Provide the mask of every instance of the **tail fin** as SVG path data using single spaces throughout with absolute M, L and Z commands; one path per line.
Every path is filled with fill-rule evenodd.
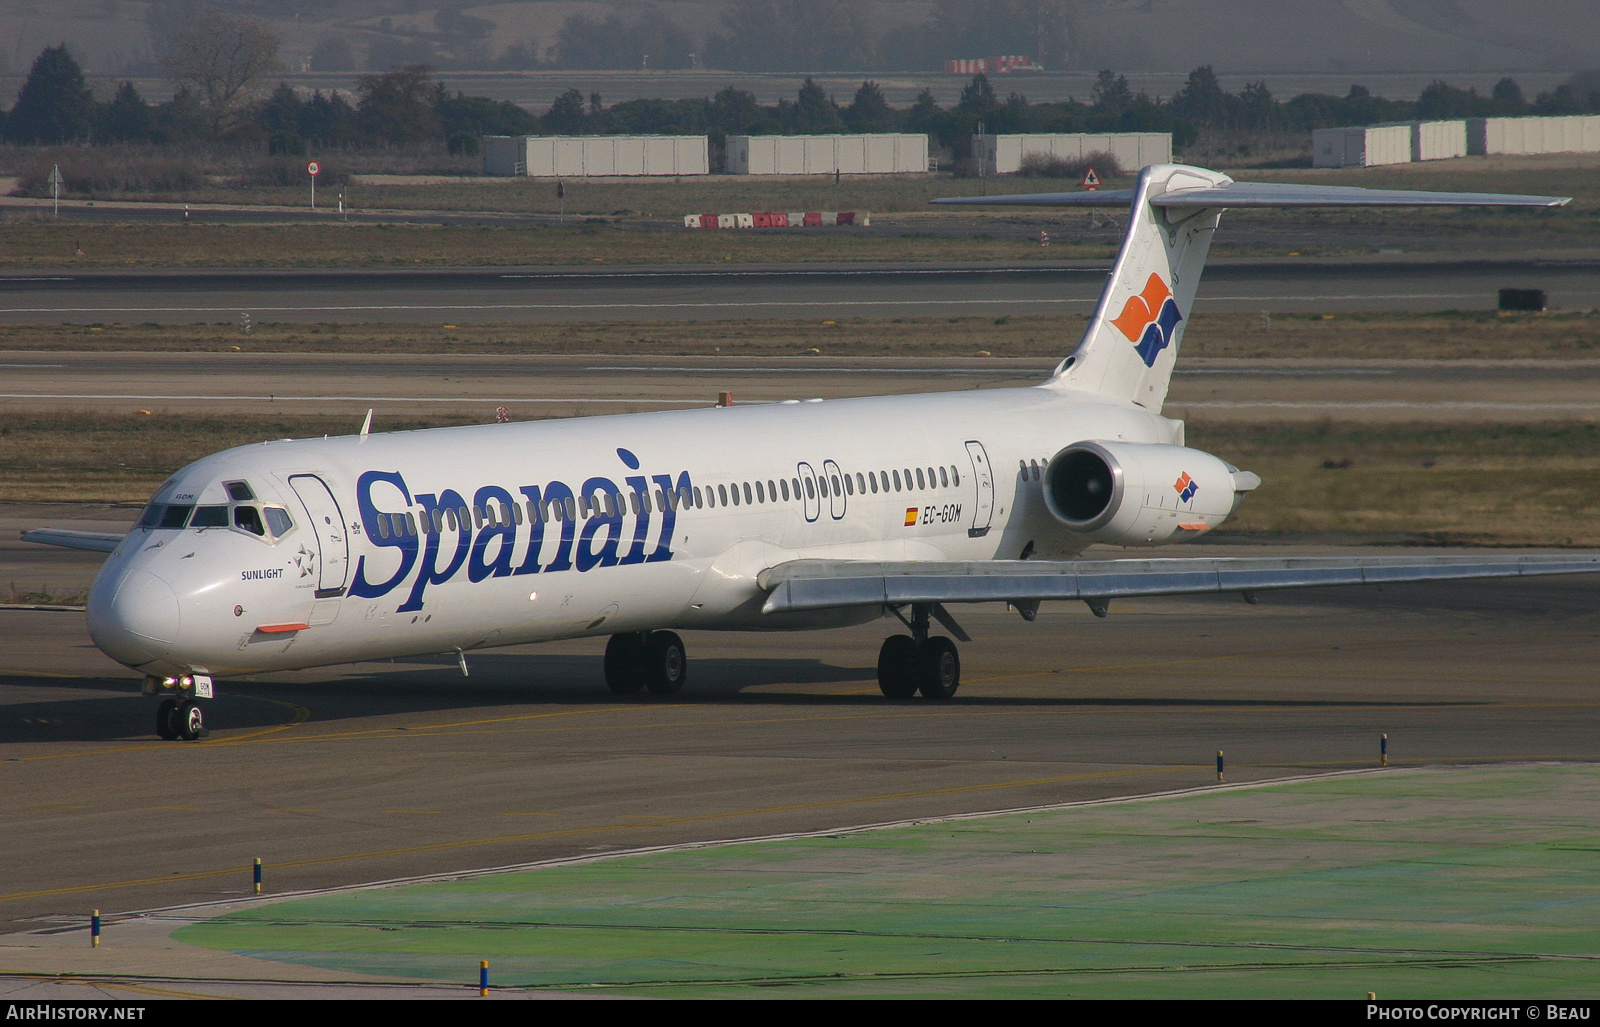
M 1128 229 L 1108 281 L 1077 349 L 1057 367 L 1050 385 L 1087 390 L 1131 401 L 1158 413 L 1162 408 L 1187 320 L 1191 313 L 1209 247 L 1223 210 L 1219 208 L 1177 209 L 1154 206 L 1151 200 L 1173 190 L 1204 190 L 1232 184 L 1231 178 L 1215 172 L 1175 165 L 1154 165 L 1141 171 L 1131 199 Z
M 1082 389 L 1134 403 L 1154 411 L 1162 409 L 1185 326 L 1192 310 L 1210 241 L 1224 209 L 1233 207 L 1372 206 L 1561 206 L 1567 198 L 1495 194 L 1406 191 L 1276 183 L 1236 183 L 1226 175 L 1195 167 L 1168 164 L 1145 167 L 1132 190 L 955 198 L 932 201 L 945 204 L 1008 204 L 1086 206 L 1129 205 L 1129 225 L 1114 266 L 1078 348 L 1058 366 L 1045 387 Z

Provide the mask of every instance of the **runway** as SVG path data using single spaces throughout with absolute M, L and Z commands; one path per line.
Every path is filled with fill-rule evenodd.
M 979 358 L 697 357 L 634 355 L 539 355 L 527 356 L 173 352 L 113 353 L 0 351 L 0 398 L 10 410 L 91 410 L 132 412 L 346 414 L 353 424 L 371 407 L 380 431 L 387 417 L 418 412 L 489 418 L 503 405 L 518 419 L 707 406 L 728 390 L 738 403 L 1021 386 L 1044 381 L 1056 360 Z M 1174 375 L 1167 415 L 1195 419 L 1263 421 L 1334 418 L 1374 421 L 1515 421 L 1600 416 L 1600 367 L 1585 361 L 1357 361 L 1186 359 Z M 1062 354 L 1076 340 L 1062 339 Z
M 690 686 L 670 701 L 611 698 L 601 682 L 599 640 L 469 653 L 469 679 L 449 656 L 224 681 L 208 716 L 215 734 L 201 743 L 157 743 L 135 679 L 88 646 L 81 614 L 0 610 L 0 777 L 11 800 L 0 814 L 8 844 L 0 855 L 0 922 L 17 929 L 92 909 L 124 911 L 247 893 L 251 859 L 263 858 L 271 891 L 321 887 L 641 846 L 847 825 L 1204 785 L 1218 749 L 1226 751 L 1231 782 L 1373 765 L 1384 732 L 1394 764 L 1594 759 L 1600 709 L 1591 689 L 1600 581 L 1573 579 L 1277 593 L 1250 607 L 1234 598 L 1118 602 L 1103 622 L 1078 604 L 1052 604 L 1030 625 L 996 607 L 963 607 L 955 612 L 976 641 L 963 647 L 964 689 L 951 704 L 888 703 L 876 693 L 873 665 L 884 625 L 795 636 L 692 634 Z M 0 572 L 18 571 L 14 524 L 60 511 L 5 509 Z M 131 511 L 92 513 L 66 526 L 105 526 Z M 92 555 L 64 554 L 80 576 L 92 574 Z
M 221 271 L 17 273 L 0 275 L 0 324 L 189 323 L 237 320 L 242 312 L 267 322 L 561 323 L 593 320 L 678 321 L 762 317 L 984 316 L 1091 312 L 1109 269 L 1104 265 L 1063 264 L 1051 266 L 950 266 L 918 267 L 797 266 L 758 268 L 477 269 L 410 271 Z M 1501 287 L 1546 289 L 1554 306 L 1566 309 L 1600 307 L 1600 262 L 1515 260 L 1460 262 L 1425 260 L 1322 261 L 1285 259 L 1221 261 L 1208 266 L 1197 303 L 1198 311 L 1306 311 L 1491 309 Z

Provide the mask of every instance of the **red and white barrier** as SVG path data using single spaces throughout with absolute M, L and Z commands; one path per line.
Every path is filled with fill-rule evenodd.
M 694 229 L 771 228 L 831 226 L 870 226 L 870 216 L 868 212 L 844 211 L 840 212 L 770 212 L 719 214 L 709 213 L 684 215 L 684 227 Z

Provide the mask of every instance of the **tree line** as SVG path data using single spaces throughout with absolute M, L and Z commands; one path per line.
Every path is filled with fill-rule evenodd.
M 946 58 L 1020 53 L 1054 68 L 1068 65 L 1077 42 L 1079 0 L 933 0 L 908 18 L 905 5 L 891 7 L 868 0 L 724 0 L 717 24 L 709 33 L 688 32 L 669 12 L 668 5 L 630 0 L 602 12 L 582 11 L 566 16 L 551 46 L 532 40 L 515 43 L 494 54 L 489 44 L 495 23 L 444 6 L 433 13 L 430 25 L 379 20 L 382 35 L 369 39 L 362 53 L 342 36 L 327 36 L 311 50 L 311 67 L 318 71 L 387 70 L 412 63 L 450 70 L 625 69 L 710 68 L 759 71 L 861 71 L 941 67 Z
M 0 112 L 0 137 L 20 144 L 225 142 L 287 154 L 304 154 L 310 149 L 446 145 L 453 152 L 475 153 L 482 135 L 708 134 L 719 147 L 727 135 L 926 132 L 958 159 L 968 156 L 973 133 L 1169 131 L 1180 148 L 1208 133 L 1307 133 L 1313 128 L 1417 119 L 1600 112 L 1600 73 L 1583 73 L 1529 101 L 1513 79 L 1503 78 L 1486 97 L 1436 81 L 1414 101 L 1386 100 L 1354 85 L 1345 97 L 1307 93 L 1279 102 L 1261 82 L 1229 94 L 1208 65 L 1196 68 L 1170 99 L 1133 91 L 1125 76 L 1102 70 L 1086 100 L 1032 102 L 1015 90 L 1002 98 L 985 75 L 974 76 L 953 106 L 941 107 L 927 89 L 907 108 L 892 107 L 875 81 L 865 81 L 844 104 L 808 78 L 793 99 L 762 105 L 751 92 L 729 87 L 708 98 L 630 100 L 607 106 L 600 95 L 567 89 L 539 116 L 513 103 L 446 91 L 426 65 L 358 77 L 353 99 L 338 93 L 304 95 L 284 83 L 263 97 L 256 87 L 276 66 L 266 58 L 218 71 L 218 60 L 201 54 L 188 72 L 174 64 L 175 91 L 169 100 L 150 104 L 130 81 L 121 83 L 108 101 L 96 101 L 68 48 L 62 44 L 39 53 L 12 109 Z

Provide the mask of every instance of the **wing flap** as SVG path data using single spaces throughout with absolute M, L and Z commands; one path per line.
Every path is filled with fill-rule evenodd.
M 107 553 L 112 553 L 125 537 L 124 533 L 95 532 L 64 529 L 56 529 L 47 527 L 25 531 L 20 534 L 23 541 L 66 548 Z
M 936 563 L 908 562 L 794 561 L 765 570 L 757 581 L 770 592 L 763 613 L 855 606 L 1117 598 L 1268 590 L 1301 587 L 1586 573 L 1600 573 L 1600 554 L 1542 554 L 1538 555 L 1467 555 L 1404 557 L 1185 558 L 1064 561 L 983 561 Z

